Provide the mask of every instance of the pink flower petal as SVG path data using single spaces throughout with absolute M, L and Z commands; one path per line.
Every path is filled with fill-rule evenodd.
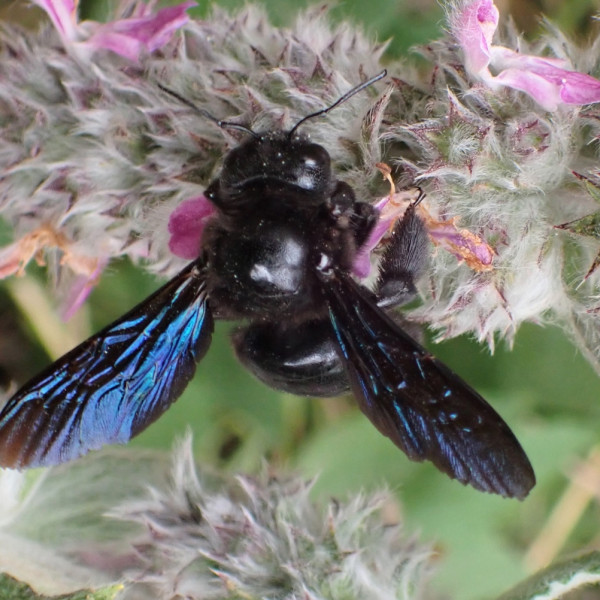
M 389 230 L 389 224 L 380 219 L 366 241 L 356 254 L 352 268 L 353 273 L 360 278 L 365 278 L 370 274 L 371 268 L 371 261 L 370 257 L 373 250 L 379 243 L 384 235 Z
M 133 62 L 137 62 L 144 49 L 144 44 L 140 41 L 132 37 L 114 32 L 107 29 L 108 30 L 98 30 L 86 41 L 81 44 L 94 50 L 100 48 L 114 52 L 119 55 L 124 57 Z
M 465 229 L 457 229 L 455 217 L 447 221 L 438 221 L 432 218 L 421 205 L 421 212 L 424 218 L 430 238 L 436 245 L 440 245 L 460 260 L 464 261 L 470 268 L 476 271 L 487 271 L 492 269 L 492 262 L 495 253 L 491 247 L 479 236 Z
M 543 74 L 544 69 L 555 70 L 568 70 L 570 64 L 567 60 L 553 57 L 543 57 L 524 54 L 502 46 L 492 46 L 491 59 L 493 63 L 498 69 L 502 69 L 514 67 L 519 69 L 537 71 Z
M 476 75 L 487 68 L 490 60 L 490 48 L 493 36 L 497 28 L 499 13 L 492 0 L 476 0 L 465 4 L 456 14 L 451 16 L 451 28 L 464 53 L 466 70 L 472 75 Z
M 557 84 L 560 86 L 560 95 L 563 102 L 567 104 L 574 104 L 581 105 L 595 103 L 600 101 L 600 81 L 589 75 L 577 72 L 566 72 Z
M 108 49 L 133 61 L 138 60 L 141 52 L 152 52 L 164 46 L 171 38 L 174 32 L 190 20 L 185 10 L 196 4 L 192 0 L 178 5 L 166 7 L 160 10 L 156 14 L 119 20 L 99 26 L 94 33 L 86 43 L 96 48 L 103 48 Z
M 166 7 L 153 14 L 154 2 L 139 10 L 136 16 L 103 24 L 91 21 L 78 24 L 76 15 L 78 0 L 31 0 L 47 12 L 65 42 L 78 42 L 79 46 L 93 50 L 102 48 L 112 51 L 134 62 L 138 61 L 142 52 L 152 52 L 164 46 L 171 38 L 174 32 L 185 24 L 190 19 L 185 11 L 197 3 L 190 0 L 178 5 Z
M 16 242 L 0 249 L 0 280 L 16 274 L 19 275 L 23 273 L 24 268 L 22 246 L 20 242 Z
M 98 282 L 101 274 L 108 263 L 108 257 L 102 259 L 98 259 L 96 268 L 91 273 L 78 275 L 73 282 L 61 307 L 61 318 L 65 321 L 69 320 L 83 304 L 91 292 Z
M 380 243 L 383 238 L 391 231 L 394 225 L 403 215 L 409 205 L 414 202 L 421 192 L 419 188 L 411 188 L 392 193 L 376 203 L 375 207 L 379 212 L 379 219 L 369 236 L 367 240 L 361 247 L 356 254 L 352 269 L 353 273 L 360 278 L 365 278 L 370 274 L 371 268 L 371 253 Z
M 582 73 L 565 69 L 557 66 L 557 63 L 564 61 L 555 61 L 539 57 L 525 56 L 522 62 L 524 68 L 528 68 L 531 72 L 543 78 L 557 87 L 561 98 L 564 103 L 583 104 L 587 104 L 600 101 L 600 81 L 592 76 Z
M 500 84 L 527 93 L 547 111 L 556 111 L 561 102 L 560 88 L 551 82 L 535 73 L 511 68 L 503 71 L 489 82 L 492 85 Z
M 498 23 L 498 11 L 492 0 L 475 0 L 462 5 L 455 13 L 450 15 L 451 28 L 464 53 L 465 68 L 471 75 L 479 78 L 493 89 L 503 85 L 530 94 L 545 110 L 554 111 L 562 104 L 588 104 L 600 101 L 600 81 L 588 75 L 570 70 L 568 61 L 561 59 L 525 55 L 501 46 L 493 46 L 491 42 Z
M 553 111 L 561 104 L 575 104 L 579 105 L 588 104 L 600 101 L 600 81 L 589 75 L 566 69 L 568 62 L 561 59 L 522 55 L 509 49 L 499 47 L 494 49 L 491 63 L 501 71 L 492 81 L 514 88 L 529 94 L 547 110 Z
M 77 37 L 77 12 L 78 0 L 30 0 L 35 4 L 46 11 L 58 31 L 63 39 L 69 41 L 74 41 Z
M 171 236 L 169 242 L 169 249 L 177 256 L 190 260 L 197 258 L 200 250 L 201 238 L 205 225 L 216 210 L 205 196 L 200 196 L 183 202 L 173 211 L 169 218 L 168 229 Z
M 189 21 L 189 17 L 186 12 L 188 8 L 195 6 L 196 2 L 190 0 L 178 5 L 166 7 L 160 10 L 154 15 L 145 16 L 140 18 L 117 21 L 115 29 L 122 33 L 126 33 L 141 40 L 146 46 L 148 51 L 151 52 L 165 45 L 171 38 L 174 32 L 176 31 Z

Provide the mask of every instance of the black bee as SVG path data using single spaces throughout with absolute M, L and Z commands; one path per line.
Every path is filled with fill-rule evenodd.
M 66 354 L 19 390 L 0 412 L 0 466 L 15 468 L 52 465 L 73 459 L 105 444 L 128 441 L 160 416 L 183 391 L 208 348 L 215 318 L 244 321 L 232 337 L 239 360 L 259 379 L 276 389 L 300 395 L 333 396 L 351 389 L 366 417 L 413 460 L 430 460 L 447 475 L 481 490 L 519 498 L 525 497 L 536 481 L 532 467 L 513 433 L 491 406 L 474 390 L 412 339 L 387 311 L 416 295 L 415 281 L 425 269 L 428 253 L 428 234 L 413 205 L 396 225 L 380 262 L 379 277 L 373 292 L 351 277 L 353 261 L 378 220 L 377 212 L 371 204 L 357 200 L 351 187 L 333 175 L 328 151 L 297 131 L 305 120 L 323 114 L 385 75 L 385 71 L 342 96 L 334 105 L 304 118 L 289 131 L 254 132 L 236 124 L 216 121 L 221 126 L 245 130 L 249 138 L 226 154 L 220 175 L 205 191 L 216 210 L 203 235 L 200 256 L 163 287 L 124 316 Z

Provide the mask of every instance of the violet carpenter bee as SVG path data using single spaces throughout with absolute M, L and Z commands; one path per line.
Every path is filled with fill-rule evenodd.
M 237 358 L 259 379 L 276 389 L 300 395 L 333 396 L 351 390 L 364 414 L 412 460 L 428 460 L 451 477 L 480 490 L 518 498 L 525 497 L 536 481 L 532 468 L 515 435 L 490 405 L 474 390 L 411 338 L 388 311 L 416 296 L 415 282 L 426 268 L 429 244 L 426 230 L 413 205 L 397 223 L 380 262 L 378 280 L 372 291 L 351 277 L 353 261 L 378 220 L 377 212 L 370 203 L 358 200 L 350 186 L 334 176 L 328 151 L 297 131 L 305 120 L 325 113 L 384 76 L 385 72 L 354 88 L 329 107 L 304 118 L 290 130 L 253 131 L 242 126 L 220 121 L 199 110 L 222 127 L 242 129 L 248 138 L 225 155 L 221 172 L 204 193 L 217 210 L 204 230 L 200 256 L 149 298 L 55 362 L 16 393 L 0 412 L 0 467 L 18 468 L 53 465 L 76 458 L 106 444 L 128 441 L 160 416 L 183 391 L 210 344 L 214 319 L 242 320 L 232 337 Z M 190 105 L 174 92 L 166 91 Z

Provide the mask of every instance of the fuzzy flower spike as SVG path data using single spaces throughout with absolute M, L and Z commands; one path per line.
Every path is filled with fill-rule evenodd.
M 600 101 L 600 81 L 588 75 L 574 71 L 570 62 L 564 59 L 524 54 L 509 48 L 491 43 L 498 25 L 499 13 L 492 0 L 470 0 L 462 4 L 458 10 L 452 12 L 450 18 L 452 32 L 458 41 L 464 53 L 466 70 L 471 76 L 480 80 L 494 89 L 504 86 L 519 90 L 528 94 L 546 110 L 555 111 L 562 104 L 584 105 Z
M 122 158 L 125 164 L 121 172 L 125 177 L 123 193 L 135 179 L 126 165 L 133 156 L 127 151 L 127 140 L 112 145 L 112 159 L 99 163 L 97 177 L 104 166 L 106 182 L 116 186 L 113 192 L 103 192 L 93 181 L 92 155 L 97 144 L 106 144 L 122 117 L 87 105 L 84 98 L 105 76 L 107 85 L 105 100 L 111 97 L 110 88 L 123 67 L 119 66 L 120 56 L 134 63 L 165 46 L 176 31 L 188 21 L 186 9 L 195 4 L 191 1 L 155 11 L 155 3 L 124 2 L 120 18 L 104 24 L 91 21 L 79 22 L 77 18 L 78 1 L 74 0 L 31 0 L 47 13 L 64 47 L 78 56 L 78 63 L 52 44 L 41 51 L 39 60 L 18 36 L 13 38 L 17 60 L 4 63 L 4 84 L 0 92 L 5 107 L 4 116 L 15 112 L 16 121 L 2 129 L 5 150 L 2 173 L 4 217 L 10 219 L 11 208 L 21 194 L 12 187 L 18 179 L 33 191 L 39 185 L 29 203 L 39 202 L 34 218 L 22 230 L 16 229 L 18 240 L 0 250 L 0 278 L 23 274 L 24 268 L 33 257 L 40 264 L 59 265 L 63 317 L 68 318 L 81 306 L 98 280 L 102 271 L 118 248 L 105 237 L 95 236 L 95 242 L 85 241 L 72 233 L 72 227 L 79 227 L 89 211 L 97 211 L 97 219 L 107 225 L 118 196 L 119 177 L 107 167 Z M 21 69 L 25 64 L 41 77 L 32 95 L 26 95 L 28 76 Z M 73 102 L 75 111 L 63 121 L 55 119 L 65 97 Z M 146 256 L 148 245 L 131 240 L 127 244 L 130 255 Z M 82 200 L 87 193 L 97 196 L 96 210 Z M 98 50 L 110 50 L 103 59 L 93 59 Z M 19 128 L 29 129 L 31 135 L 19 134 Z M 58 70 L 51 76 L 51 61 Z M 75 135 L 68 138 L 65 126 Z M 79 154 L 79 167 L 73 158 Z M 48 124 L 52 124 L 43 134 L 42 129 Z M 73 175 L 81 168 L 81 177 Z M 45 67 L 39 62 L 45 56 Z M 65 202 L 71 207 L 65 211 Z

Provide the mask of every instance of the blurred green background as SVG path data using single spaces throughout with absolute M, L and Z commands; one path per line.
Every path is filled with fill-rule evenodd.
M 600 545 L 599 505 L 570 483 L 568 476 L 600 441 L 600 379 L 558 329 L 523 326 L 512 351 L 500 345 L 493 357 L 484 348 L 465 338 L 430 346 L 439 357 L 479 390 L 505 417 L 526 449 L 536 470 L 539 483 L 525 502 L 509 501 L 479 493 L 449 480 L 430 465 L 411 463 L 358 412 L 351 399 L 311 400 L 283 395 L 265 388 L 238 366 L 229 347 L 228 325 L 218 324 L 213 345 L 183 397 L 162 418 L 139 437 L 131 445 L 167 448 L 189 427 L 193 430 L 198 459 L 222 469 L 255 471 L 264 457 L 281 467 L 297 469 L 309 476 L 320 474 L 314 497 L 338 496 L 385 485 L 397 493 L 406 530 L 434 543 L 440 557 L 434 585 L 447 596 L 467 600 L 494 597 L 518 581 L 533 567 L 555 556 Z M 443 9 L 433 0 L 347 0 L 336 3 L 331 10 L 332 19 L 358 22 L 380 40 L 391 38 L 389 56 L 407 55 L 411 46 L 437 38 L 443 25 Z M 48 361 L 47 348 L 38 340 L 33 312 L 18 300 L 20 283 L 10 282 L 0 293 L 0 367 L 4 382 L 25 380 Z M 60 332 L 80 338 L 117 317 L 158 287 L 158 281 L 125 262 L 111 265 L 80 316 Z M 520 28 L 534 36 L 542 12 L 583 41 L 595 33 L 592 17 L 600 5 L 590 0 L 497 2 L 502 13 L 510 12 Z M 294 0 L 273 0 L 264 2 L 275 23 L 285 25 L 294 13 L 307 3 Z M 35 20 L 36 14 L 18 2 L 0 2 L 0 19 Z M 82 0 L 82 12 L 89 18 L 102 19 L 111 0 Z M 199 18 L 209 13 L 211 3 L 203 2 L 192 13 Z M 43 290 L 44 275 L 32 269 L 32 282 Z M 220 0 L 219 5 L 234 9 L 244 4 L 242 0 Z M 547 552 L 547 557 L 535 555 L 536 543 Z

